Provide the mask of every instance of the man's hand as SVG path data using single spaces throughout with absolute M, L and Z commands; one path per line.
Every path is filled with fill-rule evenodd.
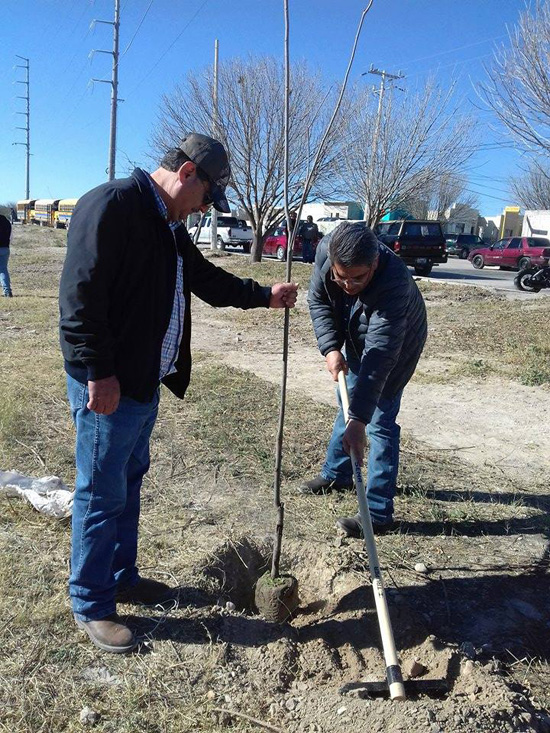
M 361 422 L 357 420 L 351 419 L 348 423 L 345 431 L 342 444 L 344 451 L 350 455 L 354 455 L 357 460 L 363 465 L 366 445 L 366 438 L 365 425 Z
M 110 415 L 117 410 L 120 399 L 120 385 L 116 375 L 102 379 L 93 381 L 88 381 L 89 399 L 87 406 L 88 409 L 98 414 Z
M 298 285 L 294 283 L 277 283 L 272 286 L 272 289 L 269 307 L 272 308 L 293 308 L 296 304 Z
M 342 354 L 339 350 L 335 350 L 328 353 L 325 357 L 327 369 L 331 374 L 334 381 L 338 381 L 338 375 L 341 370 L 346 374 L 348 373 L 348 366 Z

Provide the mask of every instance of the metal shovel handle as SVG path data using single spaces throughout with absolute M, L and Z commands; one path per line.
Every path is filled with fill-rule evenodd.
M 366 490 L 362 474 L 360 458 L 352 451 L 351 456 L 352 466 L 366 550 L 368 556 L 370 572 L 386 667 L 386 673 L 391 700 L 402 700 L 406 699 L 400 664 L 397 655 L 394 638 L 385 591 L 382 579 L 370 512 L 368 506 Z M 348 422 L 349 404 L 349 399 L 344 371 L 339 371 L 338 379 L 344 417 Z

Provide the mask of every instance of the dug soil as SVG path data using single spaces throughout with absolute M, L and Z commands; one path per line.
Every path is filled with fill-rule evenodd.
M 299 579 L 301 605 L 292 623 L 277 628 L 252 615 L 256 610 L 231 590 L 236 578 L 226 568 L 242 571 L 251 552 L 246 539 L 233 545 L 243 562 L 227 563 L 209 632 L 229 645 L 233 682 L 209 693 L 220 700 L 221 723 L 231 721 L 231 709 L 251 715 L 257 707 L 247 704 L 255 690 L 264 690 L 263 720 L 279 730 L 342 733 L 358 730 L 443 732 L 466 731 L 550 731 L 540 692 L 546 683 L 550 630 L 550 599 L 548 579 L 548 499 L 542 487 L 549 474 L 550 458 L 545 442 L 549 427 L 550 392 L 496 379 L 463 379 L 456 383 L 433 384 L 419 379 L 407 386 L 400 416 L 403 432 L 423 447 L 425 466 L 443 460 L 456 476 L 452 486 L 439 485 L 439 499 L 453 502 L 453 496 L 489 504 L 522 505 L 538 509 L 532 515 L 502 518 L 488 514 L 486 520 L 464 514 L 453 523 L 402 519 L 400 536 L 380 538 L 390 609 L 405 679 L 416 678 L 425 694 L 414 691 L 404 705 L 370 694 L 368 682 L 384 680 L 384 664 L 367 566 L 361 543 L 334 538 L 318 544 L 294 538 L 284 546 L 288 570 Z M 242 329 L 198 303 L 195 310 L 194 349 L 203 354 L 214 354 L 230 367 L 247 370 L 274 386 L 280 381 L 281 352 L 270 328 Z M 298 396 L 334 406 L 334 386 L 313 343 L 292 343 L 289 372 L 289 401 Z M 510 674 L 515 665 L 539 664 L 541 674 L 530 690 L 530 677 Z M 445 364 L 423 360 L 419 368 L 420 375 L 445 369 Z M 518 414 L 518 403 L 535 401 L 538 409 Z M 330 502 L 338 514 L 342 497 L 310 499 Z M 430 691 L 431 681 L 449 685 L 445 694 L 438 683 Z M 228 600 L 237 611 L 223 610 Z M 427 561 L 419 573 L 417 560 Z M 218 548 L 225 557 L 227 547 Z

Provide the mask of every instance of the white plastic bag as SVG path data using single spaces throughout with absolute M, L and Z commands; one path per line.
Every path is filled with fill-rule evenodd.
M 73 492 L 69 491 L 60 478 L 53 476 L 38 478 L 28 477 L 13 471 L 0 471 L 0 492 L 10 497 L 20 496 L 27 501 L 36 509 L 45 515 L 57 518 L 67 517 L 72 514 Z

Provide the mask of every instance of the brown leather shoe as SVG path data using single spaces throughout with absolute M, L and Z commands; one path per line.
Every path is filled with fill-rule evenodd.
M 116 613 L 100 619 L 85 622 L 74 616 L 76 625 L 87 633 L 94 645 L 106 652 L 115 653 L 125 653 L 129 652 L 135 648 L 137 641 L 132 632 L 128 627 L 124 625 Z
M 140 578 L 137 584 L 133 586 L 119 589 L 115 598 L 116 602 L 121 603 L 128 603 L 149 606 L 153 606 L 176 600 L 176 592 L 166 584 L 152 579 L 144 578 Z

